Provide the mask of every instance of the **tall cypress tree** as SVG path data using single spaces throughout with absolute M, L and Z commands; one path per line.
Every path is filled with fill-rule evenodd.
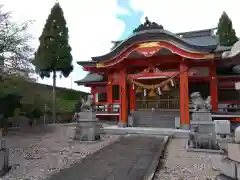
M 41 78 L 47 77 L 48 78 L 50 77 L 50 73 L 53 73 L 53 103 L 52 111 L 53 115 L 53 122 L 57 121 L 56 120 L 56 111 L 55 107 L 56 101 L 55 89 L 56 85 L 56 73 L 59 72 L 65 77 L 69 76 L 73 69 L 72 62 L 71 48 L 68 42 L 68 29 L 66 26 L 66 21 L 64 17 L 63 11 L 59 3 L 56 3 L 53 7 L 44 27 L 42 34 L 39 39 L 40 44 L 35 54 L 35 58 L 33 63 L 36 67 L 36 70 L 39 74 Z
M 219 37 L 219 41 L 220 45 L 227 46 L 231 46 L 238 41 L 238 38 L 236 37 L 236 33 L 234 29 L 233 28 L 231 19 L 230 19 L 226 13 L 224 11 L 219 20 L 217 34 Z

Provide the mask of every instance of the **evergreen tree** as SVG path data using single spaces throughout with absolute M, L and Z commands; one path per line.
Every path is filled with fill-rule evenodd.
M 53 103 L 52 111 L 53 115 L 53 123 L 56 119 L 56 112 L 55 108 L 56 100 L 55 94 L 56 80 L 56 73 L 59 72 L 65 77 L 69 76 L 73 69 L 72 62 L 71 48 L 68 42 L 68 29 L 66 26 L 66 21 L 64 17 L 63 11 L 58 2 L 53 7 L 44 27 L 42 34 L 39 39 L 40 44 L 35 54 L 35 58 L 33 63 L 36 67 L 36 70 L 39 74 L 41 78 L 47 77 L 48 78 L 50 77 L 50 73 L 53 73 Z
M 217 34 L 219 37 L 219 41 L 220 45 L 227 46 L 231 46 L 238 41 L 238 37 L 237 39 L 235 31 L 232 26 L 232 22 L 231 20 L 226 13 L 227 12 L 223 12 L 223 13 L 219 20 Z

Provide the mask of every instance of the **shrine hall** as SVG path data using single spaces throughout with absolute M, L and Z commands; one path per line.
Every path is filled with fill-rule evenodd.
M 218 40 L 216 33 L 216 28 L 180 33 L 173 33 L 164 29 L 162 25 L 150 21 L 146 18 L 146 22 L 142 24 L 134 30 L 131 36 L 121 41 L 113 41 L 114 45 L 110 52 L 100 56 L 92 57 L 90 61 L 81 61 L 77 63 L 82 66 L 84 70 L 89 72 L 84 78 L 75 82 L 79 85 L 83 85 L 91 88 L 91 92 L 94 96 L 95 103 L 98 110 L 97 115 L 99 119 L 116 118 L 119 125 L 125 127 L 128 123 L 128 118 L 131 112 L 138 112 L 140 118 L 143 121 L 142 126 L 159 127 L 165 126 L 170 127 L 175 117 L 179 117 L 181 128 L 189 128 L 191 116 L 191 103 L 188 95 L 194 92 L 200 92 L 204 99 L 211 95 L 212 112 L 217 112 L 223 106 L 229 104 L 240 104 L 239 92 L 235 90 L 234 83 L 240 80 L 240 76 L 234 72 L 232 67 L 240 62 L 229 63 L 230 59 L 222 57 L 223 52 L 231 51 L 231 47 L 220 46 Z

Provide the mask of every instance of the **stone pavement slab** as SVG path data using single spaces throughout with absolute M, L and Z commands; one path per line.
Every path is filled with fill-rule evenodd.
M 87 157 L 81 162 L 75 164 L 68 168 L 64 169 L 59 172 L 52 175 L 48 180 L 140 180 L 144 179 L 146 174 L 151 166 L 153 161 L 157 159 L 162 152 L 165 146 L 164 141 L 164 137 L 136 136 L 126 136 L 121 138 L 116 142 L 110 145 Z

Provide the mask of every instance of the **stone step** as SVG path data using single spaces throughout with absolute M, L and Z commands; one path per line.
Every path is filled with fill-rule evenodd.
M 138 134 L 155 135 L 162 135 L 178 137 L 188 137 L 188 135 L 189 131 L 185 130 L 169 128 L 162 128 L 144 127 L 127 127 L 123 128 L 116 126 L 107 126 L 102 129 L 103 132 L 109 134 L 121 134 L 119 135 L 128 134 Z
M 161 111 L 160 110 L 154 111 L 148 110 L 150 111 L 136 111 L 135 113 L 139 119 L 138 124 L 137 126 L 144 127 L 151 127 L 168 128 L 174 128 L 175 126 L 175 117 L 178 116 L 179 116 L 179 112 Z

